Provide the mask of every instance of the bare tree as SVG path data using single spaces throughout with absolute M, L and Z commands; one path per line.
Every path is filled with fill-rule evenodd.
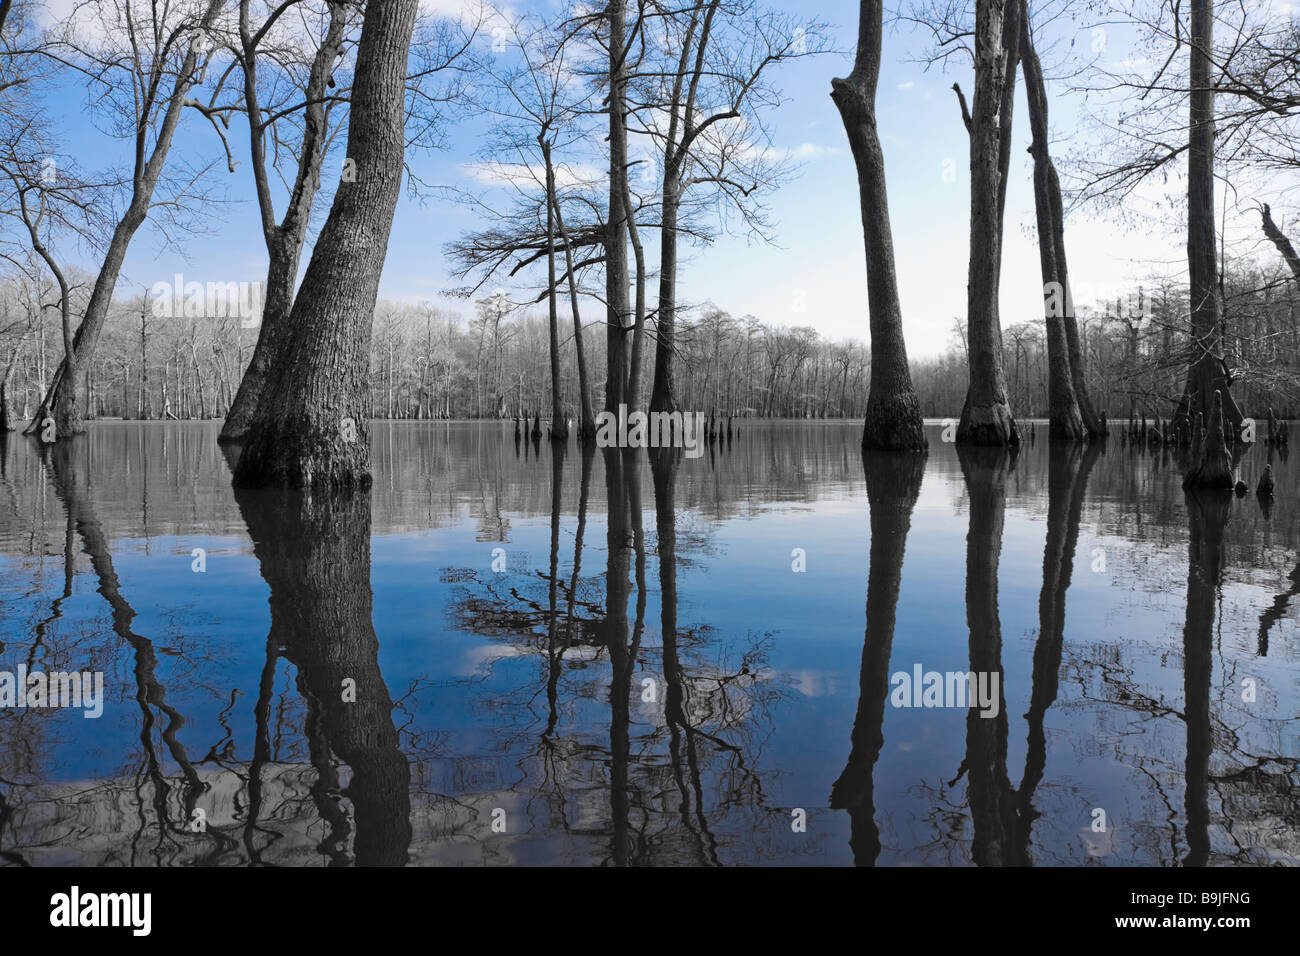
M 1190 75 L 1188 177 L 1188 255 L 1191 307 L 1191 327 L 1196 353 L 1188 374 L 1186 389 L 1179 413 L 1183 418 L 1197 411 L 1214 413 L 1207 421 L 1211 443 L 1224 440 L 1213 432 L 1221 419 L 1234 437 L 1243 418 L 1228 390 L 1231 381 L 1224 363 L 1214 201 L 1215 100 L 1210 53 L 1213 42 L 1213 18 L 1210 0 L 1190 0 Z M 1230 473 L 1225 477 L 1221 467 L 1198 467 L 1195 481 L 1204 484 L 1231 484 Z
M 781 100 L 770 81 L 772 69 L 785 61 L 825 52 L 822 24 L 769 11 L 747 0 L 695 0 L 687 6 L 644 21 L 640 31 L 653 37 L 654 51 L 638 69 L 639 131 L 652 139 L 662 172 L 659 284 L 656 318 L 655 370 L 650 405 L 653 410 L 672 410 L 678 406 L 673 370 L 677 313 L 678 248 L 690 202 L 699 211 L 722 205 L 737 212 L 748 227 L 762 233 L 765 224 L 757 198 L 763 189 L 771 189 L 789 174 L 790 168 L 771 147 L 763 116 Z
M 866 259 L 871 336 L 871 379 L 862 439 L 863 449 L 921 450 L 927 447 L 920 409 L 910 376 L 896 279 L 883 154 L 876 125 L 875 100 L 881 63 L 883 0 L 861 0 L 857 54 L 852 73 L 846 78 L 832 80 L 832 97 L 841 114 L 857 167 Z M 847 377 L 847 359 L 843 371 Z
M 968 343 L 970 358 L 970 385 L 956 436 L 960 443 L 987 445 L 1019 444 L 1018 430 L 1007 397 L 1001 358 L 1001 340 L 998 300 L 1000 284 L 1002 230 L 1009 151 L 1010 110 L 1014 81 L 1015 52 L 1019 47 L 1018 0 L 977 0 L 974 44 L 975 78 L 973 105 L 967 114 L 964 99 L 960 100 L 970 139 L 971 202 L 968 290 Z
M 1065 313 L 1072 310 L 1064 248 L 1063 208 L 1059 178 L 1049 152 L 1048 106 L 1041 65 L 1033 44 L 1026 0 L 1020 0 L 1020 56 L 1024 73 L 1029 116 L 1033 138 L 1030 148 L 1034 164 L 1033 177 L 1041 272 L 1044 290 L 1046 334 L 1049 359 L 1049 434 L 1051 438 L 1069 441 L 1081 440 L 1085 435 L 1085 423 L 1077 397 L 1070 350 L 1065 331 Z
M 113 229 L 89 302 L 74 339 L 75 364 L 86 368 L 92 364 L 127 249 L 155 203 L 154 196 L 192 86 L 199 81 L 213 45 L 208 34 L 226 0 L 203 0 L 173 7 L 154 4 L 142 12 L 139 0 L 85 0 L 78 8 L 59 47 L 88 78 L 91 86 L 104 92 L 97 99 L 115 112 L 121 133 L 133 142 L 133 170 L 129 203 Z M 82 409 L 77 403 L 78 378 L 62 362 L 28 431 L 34 432 L 46 409 L 54 409 L 58 439 L 82 430 Z M 97 43 L 77 34 L 76 29 L 83 11 L 102 34 Z M 174 195 L 169 202 L 171 210 L 181 209 L 185 203 Z M 195 180 L 177 185 L 182 196 Z
M 349 117 L 348 156 L 355 164 L 355 181 L 341 182 L 290 314 L 291 331 L 285 348 L 276 358 L 270 379 L 273 402 L 261 402 L 233 478 L 238 486 L 336 487 L 369 486 L 368 357 L 374 306 L 402 180 L 405 140 L 405 77 L 418 0 L 391 0 L 367 8 L 359 46 Z
M 293 44 L 264 52 L 275 26 L 294 1 L 282 2 L 264 12 L 260 24 L 253 21 L 252 0 L 240 0 L 236 62 L 243 77 L 243 108 L 247 115 L 252 171 L 263 235 L 269 258 L 258 339 L 218 439 L 222 442 L 243 440 L 261 398 L 274 356 L 280 351 L 315 197 L 321 183 L 321 167 L 332 130 L 331 116 L 343 98 L 326 96 L 330 85 L 335 85 L 333 72 L 344 51 L 352 16 L 346 3 L 329 1 L 323 34 L 309 62 L 307 77 L 301 89 L 291 82 L 288 96 L 264 104 L 258 69 L 263 59 L 270 60 L 276 80 L 294 79 L 295 60 L 304 59 Z M 296 169 L 283 216 L 277 223 L 268 165 L 268 145 L 274 158 L 297 153 Z M 301 111 L 301 135 L 297 142 L 288 142 L 283 126 Z

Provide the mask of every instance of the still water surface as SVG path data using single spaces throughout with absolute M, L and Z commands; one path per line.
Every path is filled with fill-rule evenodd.
M 1239 465 L 1251 486 L 1268 460 L 1278 481 L 1274 503 L 1181 490 L 1177 452 L 1048 447 L 1044 434 L 1015 454 L 954 448 L 931 427 L 929 456 L 860 456 L 858 423 L 754 423 L 700 458 L 650 463 L 646 454 L 515 446 L 509 425 L 410 423 L 373 426 L 375 482 L 370 494 L 339 497 L 233 491 L 214 425 L 106 423 L 50 451 L 14 435 L 0 456 L 0 670 L 102 671 L 106 701 L 99 720 L 75 710 L 0 709 L 0 864 L 223 865 L 579 864 L 1188 865 L 1300 864 L 1300 657 L 1297 468 L 1273 450 L 1251 447 Z M 917 669 L 998 674 L 996 717 L 959 707 L 899 707 L 891 676 Z

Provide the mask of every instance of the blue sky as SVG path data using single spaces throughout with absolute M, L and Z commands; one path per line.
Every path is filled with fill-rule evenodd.
M 787 100 L 772 117 L 774 146 L 803 159 L 797 177 L 767 199 L 777 243 L 764 244 L 744 235 L 724 235 L 708 248 L 685 248 L 678 293 L 686 304 L 713 303 L 736 316 L 752 314 L 769 323 L 812 326 L 826 337 L 867 339 L 865 272 L 855 171 L 838 114 L 829 96 L 830 78 L 848 72 L 850 56 L 832 54 L 793 61 L 775 77 Z M 951 85 L 957 80 L 970 97 L 973 77 L 968 63 L 955 58 L 948 71 L 917 62 L 927 50 L 927 37 L 906 23 L 887 26 L 877 117 L 886 159 L 897 268 L 909 350 L 915 357 L 938 354 L 951 342 L 953 319 L 965 315 L 968 226 L 968 142 Z M 246 161 L 232 174 L 219 162 L 211 179 L 229 200 L 211 212 L 209 234 L 190 236 L 179 251 L 162 247 L 157 232 L 146 224 L 129 252 L 118 295 L 129 296 L 178 272 L 198 281 L 261 281 L 266 259 Z M 463 284 L 449 276 L 443 245 L 480 224 L 472 210 L 436 195 L 416 201 L 404 195 L 397 212 L 380 292 L 382 298 L 440 303 L 469 313 L 470 304 L 442 298 L 442 291 Z M 1103 293 L 1112 297 L 1134 277 L 1181 268 L 1182 246 L 1177 234 L 1134 233 L 1104 219 L 1075 213 L 1066 226 L 1076 303 L 1084 305 Z M 1025 103 L 1021 92 L 1015 109 L 1016 130 L 1006 216 L 1002 303 L 1003 326 L 1042 314 Z M 67 149 L 84 166 L 126 162 L 128 143 L 99 133 L 85 120 L 85 90 L 73 82 L 47 99 L 57 113 Z M 448 129 L 446 151 L 412 155 L 409 161 L 424 181 L 469 189 L 485 126 L 480 117 Z M 847 52 L 856 42 L 857 2 L 837 0 L 786 6 L 831 23 L 831 43 Z M 1055 153 L 1077 148 L 1078 100 L 1055 83 L 1050 90 Z M 176 155 L 219 157 L 220 143 L 197 112 L 188 111 L 174 147 Z M 1080 50 L 1097 39 L 1090 24 L 1072 25 L 1068 34 L 1057 24 L 1052 37 L 1066 48 L 1074 37 Z M 318 201 L 317 226 L 323 217 L 344 153 L 337 148 L 326 165 L 326 191 Z M 236 119 L 229 134 L 238 160 L 247 152 L 244 126 Z M 1105 48 L 1100 56 L 1120 58 L 1125 52 Z M 595 322 L 601 314 L 593 304 L 588 318 Z

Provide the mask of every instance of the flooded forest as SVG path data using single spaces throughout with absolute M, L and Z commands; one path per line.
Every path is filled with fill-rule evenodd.
M 1285 867 L 1300 865 L 1300 473 L 1288 463 L 1290 422 L 1300 417 L 1299 19 L 1289 5 L 1208 0 L 919 0 L 804 3 L 793 0 L 0 0 L 0 867 L 554 866 Z

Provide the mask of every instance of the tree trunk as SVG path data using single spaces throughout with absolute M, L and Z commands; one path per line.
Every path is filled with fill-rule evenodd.
M 875 103 L 881 57 L 883 0 L 861 0 L 857 56 L 852 73 L 845 79 L 832 79 L 832 98 L 838 108 L 851 146 L 857 171 L 866 260 L 871 348 L 871 378 L 862 441 L 863 449 L 918 450 L 927 447 L 920 410 L 909 372 L 896 277 L 883 155 L 876 126 Z
M 1220 393 L 1225 425 L 1235 437 L 1243 417 L 1229 391 L 1230 379 L 1222 354 L 1222 306 L 1219 296 L 1215 227 L 1214 176 L 1215 105 L 1210 49 L 1213 42 L 1213 14 L 1211 0 L 1190 0 L 1190 83 L 1188 176 L 1188 251 L 1191 324 L 1194 355 L 1176 421 L 1185 421 L 1194 409 L 1209 413 L 1214 406 L 1216 392 Z M 1198 469 L 1196 482 L 1218 482 L 1218 467 Z M 1210 441 L 1216 440 L 1212 420 L 1207 423 Z
M 970 382 L 957 433 L 959 443 L 982 445 L 1019 444 L 1019 434 L 1007 397 L 1001 358 L 1001 337 L 998 301 L 1001 265 L 1004 123 L 1010 123 L 1004 100 L 1009 52 L 1003 42 L 1006 15 L 1014 16 L 1017 0 L 978 0 L 976 10 L 974 111 L 969 124 L 971 186 L 970 249 L 968 280 L 968 337 Z
M 678 409 L 674 364 L 676 317 L 676 288 L 677 268 L 678 184 L 669 174 L 665 172 L 662 201 L 659 293 L 657 303 L 657 327 L 654 376 L 650 406 L 651 411 L 671 412 Z
M 543 134 L 538 137 L 544 157 L 547 201 L 546 219 L 547 225 L 548 307 L 548 321 L 552 414 L 550 438 L 554 441 L 564 441 L 567 437 L 567 426 L 563 411 L 560 390 L 560 368 L 558 326 L 558 317 L 554 209 L 555 183 L 550 144 L 545 139 Z
M 349 121 L 348 149 L 356 171 L 355 181 L 342 181 L 313 253 L 289 319 L 291 327 L 284 350 L 276 357 L 265 401 L 260 403 L 234 477 L 237 486 L 368 486 L 371 481 L 368 426 L 370 346 L 375 302 L 401 183 L 404 147 L 404 96 L 407 61 L 418 0 L 392 0 L 367 8 L 360 41 Z
M 1064 261 L 1055 240 L 1059 224 L 1055 220 L 1054 210 L 1059 203 L 1059 183 L 1048 149 L 1048 108 L 1040 63 L 1032 44 L 1025 0 L 1020 0 L 1020 45 L 1032 135 L 1031 153 L 1034 161 L 1033 176 L 1041 272 L 1044 287 L 1046 336 L 1049 365 L 1049 438 L 1070 441 L 1083 440 L 1085 428 L 1074 390 L 1063 313 L 1068 307 Z M 1053 188 L 1057 200 L 1053 204 Z
M 245 370 L 231 407 L 218 437 L 219 442 L 237 442 L 245 439 L 258 407 L 276 356 L 287 347 L 285 340 L 289 324 L 288 319 L 293 303 L 293 288 L 302 247 L 301 241 L 294 250 L 290 241 L 286 240 L 268 248 L 269 260 L 258 339 L 248 366 Z
M 307 82 L 300 158 L 296 179 L 283 220 L 276 225 L 266 167 L 265 144 L 266 125 L 256 116 L 258 99 L 256 64 L 256 50 L 241 8 L 241 34 L 245 57 L 244 86 L 250 114 L 250 147 L 264 234 L 269 257 L 261 321 L 254 351 L 217 440 L 221 442 L 243 441 L 255 414 L 276 356 L 285 348 L 285 330 L 293 302 L 293 292 L 321 170 L 327 133 L 326 105 L 324 100 L 330 75 L 341 51 L 347 16 L 345 6 L 331 2 L 329 28 L 314 57 Z
M 624 200 L 629 236 L 632 245 L 636 270 L 634 315 L 627 386 L 627 401 L 630 407 L 639 407 L 641 395 L 641 373 L 643 361 L 646 309 L 646 282 L 647 278 L 644 251 L 636 221 L 636 215 L 631 199 L 630 189 L 625 175 L 624 180 Z
M 373 626 L 370 552 L 371 504 L 368 492 L 345 490 L 310 497 L 296 492 L 235 494 L 270 593 L 271 628 L 284 657 L 296 667 L 298 687 L 307 700 L 323 745 L 351 768 L 351 778 L 344 793 L 353 805 L 355 863 L 361 866 L 404 866 L 412 835 L 410 816 L 410 768 L 392 718 L 393 704 L 378 663 L 379 643 Z
M 580 417 L 578 433 L 580 442 L 588 443 L 594 440 L 596 427 L 592 408 L 590 382 L 586 361 L 585 348 L 571 243 L 563 221 L 561 208 L 557 198 L 553 198 L 555 221 L 564 248 L 571 309 L 574 327 L 574 337 L 577 363 Z
M 1185 484 L 1205 486 L 1214 488 L 1229 489 L 1234 486 L 1232 456 L 1227 446 L 1225 431 L 1226 423 L 1222 393 L 1215 391 L 1211 415 L 1205 424 L 1205 435 L 1199 446 L 1193 445 L 1194 452 L 1191 458 L 1191 469 L 1185 479 Z
M 605 409 L 617 414 L 619 404 L 626 400 L 628 365 L 625 318 L 629 312 L 628 291 L 627 226 L 625 205 L 627 166 L 627 133 L 625 107 L 626 68 L 625 64 L 626 28 L 625 18 L 626 0 L 608 0 L 605 13 L 609 26 L 609 145 L 610 153 L 608 214 L 606 228 L 607 375 Z
M 143 154 L 138 151 L 131 200 L 121 219 L 116 223 L 82 320 L 74 337 L 73 350 L 76 366 L 87 368 L 92 365 L 99 340 L 110 309 L 116 284 L 130 243 L 147 215 L 182 113 L 186 96 L 196 76 L 199 52 L 196 45 L 191 45 L 158 125 L 153 151 L 142 164 Z M 85 429 L 75 393 L 81 383 L 65 357 L 58 367 L 37 415 L 27 430 L 30 435 L 38 429 L 42 409 L 55 408 L 57 437 L 65 438 Z M 203 16 L 194 26 L 197 30 L 208 30 L 225 4 L 225 0 L 209 0 Z
M 884 744 L 883 726 L 890 686 L 889 667 L 906 541 L 924 473 L 926 454 L 863 454 L 863 463 L 870 514 L 870 551 L 866 606 L 866 624 L 859 678 L 859 699 L 852 729 L 850 753 L 845 768 L 832 787 L 829 806 L 849 812 L 851 832 L 850 844 L 856 866 L 874 866 L 882 846 L 874 816 L 874 769 Z M 870 3 L 881 9 L 877 0 L 864 0 L 864 8 Z
M 1300 258 L 1290 240 L 1277 226 L 1271 216 L 1270 206 L 1263 203 L 1260 209 L 1265 235 L 1274 245 L 1283 257 L 1295 279 L 1300 283 Z

